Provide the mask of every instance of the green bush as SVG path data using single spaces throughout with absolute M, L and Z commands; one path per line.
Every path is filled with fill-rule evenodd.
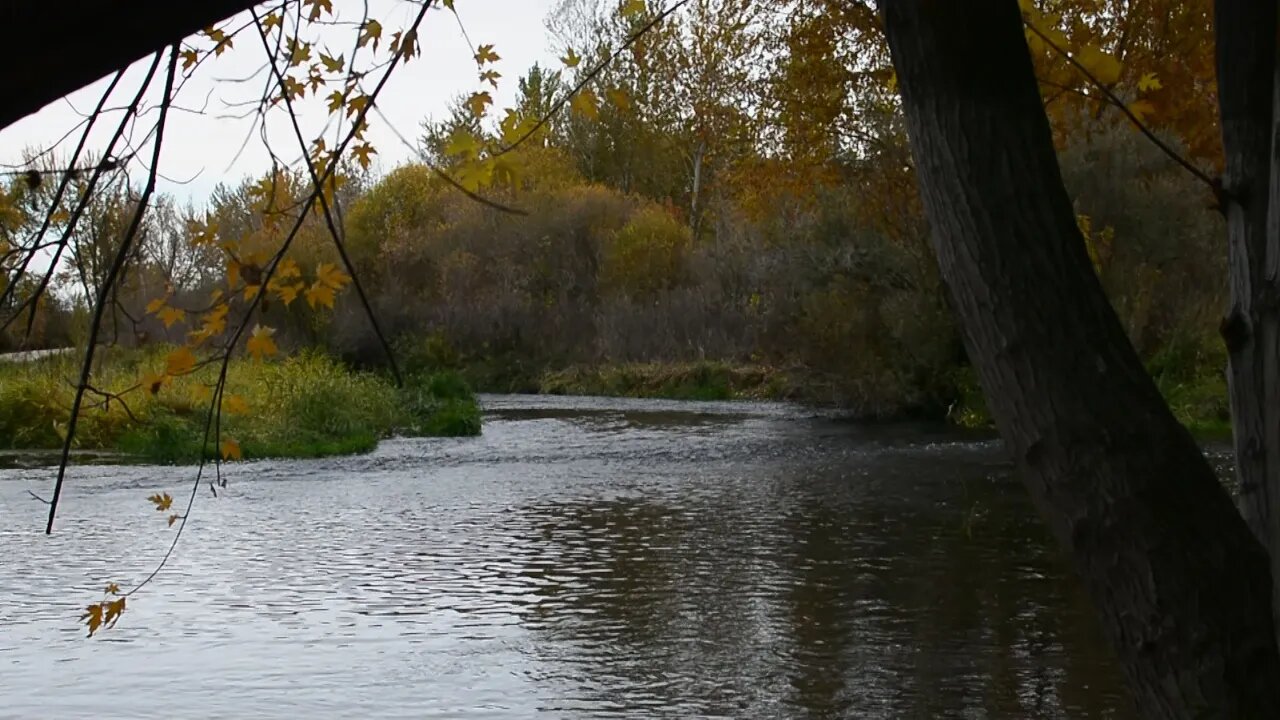
M 380 439 L 396 433 L 437 436 L 475 435 L 480 432 L 480 411 L 468 386 L 454 373 L 417 376 L 401 390 L 377 374 L 353 371 L 323 354 L 309 352 L 277 362 L 236 359 L 229 365 L 219 426 L 221 438 L 234 440 L 245 458 L 276 457 L 313 457 L 370 451 Z M 209 420 L 207 388 L 217 376 L 214 366 L 168 382 L 154 395 L 141 388 L 129 391 L 147 371 L 163 367 L 163 350 L 144 352 L 107 351 L 93 380 L 95 388 L 122 394 L 128 408 L 118 399 L 106 404 L 89 394 L 75 437 L 75 446 L 82 449 L 117 450 L 159 462 L 194 461 L 200 457 Z M 74 377 L 76 358 L 68 358 L 18 365 L 0 365 L 0 446 L 18 449 L 52 449 L 60 446 L 74 392 L 69 377 Z M 205 454 L 212 457 L 218 445 L 211 439 Z

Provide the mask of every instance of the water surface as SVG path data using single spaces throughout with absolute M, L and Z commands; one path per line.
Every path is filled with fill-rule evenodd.
M 56 535 L 42 535 L 44 506 L 27 493 L 47 494 L 53 473 L 36 467 L 0 470 L 0 718 L 292 718 L 299 717 L 456 718 L 1131 718 L 1118 671 L 1080 589 L 991 440 L 920 427 L 864 427 L 781 405 L 489 396 L 482 438 L 390 440 L 371 455 L 334 460 L 254 462 L 231 467 L 228 488 L 215 499 L 204 488 L 171 564 L 131 604 L 120 625 L 88 641 L 75 616 L 111 580 L 127 586 L 152 568 L 174 533 L 144 498 L 160 490 L 186 501 L 191 468 L 84 466 L 72 469 Z

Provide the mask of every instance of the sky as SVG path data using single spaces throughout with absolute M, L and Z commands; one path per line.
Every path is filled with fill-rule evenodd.
M 421 55 L 396 70 L 377 101 L 383 118 L 371 113 L 368 137 L 376 149 L 374 172 L 385 172 L 410 159 L 413 152 L 397 134 L 412 144 L 420 134 L 421 121 L 428 116 L 442 118 L 452 97 L 482 89 L 491 90 L 497 108 L 511 103 L 518 79 L 535 61 L 554 68 L 563 49 L 556 44 L 543 22 L 558 0 L 456 0 L 456 9 L 468 36 L 476 44 L 491 44 L 501 59 L 494 66 L 503 76 L 497 90 L 481 86 L 471 48 L 454 18 L 446 12 L 430 11 L 419 32 Z M 236 82 L 262 68 L 266 55 L 257 36 L 250 30 L 238 37 L 232 50 L 200 66 L 182 89 L 168 123 L 161 156 L 159 190 L 199 206 L 219 183 L 237 184 L 243 177 L 263 172 L 271 166 L 271 158 L 250 120 L 235 116 L 244 112 L 233 105 L 259 96 L 267 78 L 263 73 L 249 81 Z M 105 78 L 0 131 L 0 164 L 10 167 L 22 162 L 25 151 L 49 147 L 77 126 L 99 100 L 108 83 Z M 408 24 L 419 5 L 401 0 L 369 0 L 370 14 L 383 22 L 385 42 L 393 31 Z M 270 144 L 286 162 L 296 161 L 302 154 L 285 113 L 273 112 L 267 128 Z M 149 58 L 132 65 L 115 91 L 109 106 L 126 105 L 145 75 Z M 299 114 L 309 141 L 329 119 L 322 97 L 302 104 Z M 327 29 L 320 46 L 349 57 L 353 38 L 350 26 Z M 118 112 L 98 121 L 88 147 L 102 150 L 120 118 Z M 360 20 L 364 10 L 363 0 L 332 0 L 337 20 Z M 69 155 L 78 138 L 78 132 L 62 142 L 62 156 Z M 247 14 L 225 24 L 234 27 L 250 19 Z M 158 97 L 163 78 L 158 76 L 151 97 Z M 135 140 L 141 140 L 150 124 L 140 125 Z M 200 48 L 212 45 L 206 38 L 194 41 Z M 149 158 L 149 148 L 138 154 Z

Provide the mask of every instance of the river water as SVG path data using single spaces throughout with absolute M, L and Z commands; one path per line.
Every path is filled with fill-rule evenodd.
M 1131 718 L 1118 672 L 1080 588 L 991 439 L 911 426 L 867 428 L 782 405 L 495 396 L 485 398 L 486 424 L 481 438 L 393 440 L 366 456 L 332 460 L 254 462 L 231 467 L 228 488 L 215 499 L 204 488 L 170 565 L 136 597 L 117 626 L 87 640 L 76 615 L 111 580 L 127 587 L 152 569 L 174 533 L 145 497 L 166 490 L 185 503 L 191 468 L 88 466 L 73 467 L 55 535 L 43 536 L 43 505 L 27 493 L 48 494 L 50 469 L 0 469 L 0 718 L 702 718 Z

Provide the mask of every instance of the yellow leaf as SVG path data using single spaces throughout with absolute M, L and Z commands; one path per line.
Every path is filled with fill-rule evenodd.
M 196 384 L 191 390 L 191 395 L 194 401 L 198 403 L 211 400 L 212 396 L 212 390 L 207 384 Z
M 568 68 L 573 68 L 578 66 L 581 60 L 581 59 L 576 53 L 573 48 L 569 48 L 567 52 L 566 56 L 560 58 L 561 62 Z
M 127 597 L 120 597 L 116 599 L 105 603 L 105 615 L 102 621 L 107 627 L 113 627 L 119 618 L 125 610 Z
M 357 160 L 361 167 L 367 170 L 371 164 L 370 155 L 377 154 L 376 150 L 370 143 L 366 142 L 352 148 L 352 154 Z
M 283 258 L 277 265 L 274 275 L 275 279 L 283 280 L 301 276 L 301 270 L 295 261 L 290 258 Z
M 501 57 L 494 52 L 494 45 L 488 44 L 479 46 L 474 56 L 476 62 L 480 65 L 497 62 Z
M 628 93 L 620 89 L 612 89 L 607 92 L 607 96 L 610 102 L 616 107 L 622 110 L 628 110 L 631 106 L 631 100 Z
M 1153 103 L 1145 99 L 1141 99 L 1127 105 L 1127 109 L 1140 121 L 1145 119 L 1156 113 L 1157 109 Z
M 382 26 L 377 20 L 370 19 L 365 22 L 358 40 L 358 47 L 363 47 L 371 42 L 376 51 L 382 32 Z
M 343 54 L 335 58 L 330 56 L 321 51 L 319 58 L 325 69 L 332 73 L 337 73 L 342 71 L 345 66 L 345 59 Z
M 597 119 L 599 115 L 599 101 L 594 91 L 588 88 L 584 88 L 575 96 L 571 102 L 571 106 L 573 111 L 591 120 Z
M 103 620 L 103 615 L 105 603 L 95 603 L 87 607 L 85 612 L 80 619 L 85 622 L 88 627 L 88 634 L 91 638 L 97 630 L 101 627 Z
M 109 583 L 106 587 L 105 594 L 112 595 L 118 595 L 120 591 L 119 585 L 115 583 Z
M 167 298 L 164 297 L 154 299 L 147 304 L 146 311 L 149 314 L 156 314 L 166 306 Z
M 335 290 L 339 290 L 352 280 L 350 276 L 337 268 L 337 266 L 331 263 L 320 263 L 316 269 L 316 282 L 329 287 Z
M 274 291 L 287 308 L 295 300 L 304 287 L 303 285 L 280 285 L 274 288 Z
M 159 311 L 158 316 L 166 328 L 170 328 L 175 323 L 183 321 L 186 315 L 184 310 L 178 308 L 166 307 Z
M 623 0 L 620 6 L 619 12 L 623 17 L 630 18 L 634 18 L 644 13 L 646 9 L 644 0 Z
M 196 357 L 189 348 L 183 346 L 169 353 L 166 358 L 166 374 L 170 376 L 176 376 L 188 373 L 193 369 L 197 361 Z
M 255 326 L 246 344 L 246 350 L 255 358 L 259 360 L 277 353 L 278 349 L 273 339 L 274 329 L 259 324 Z
M 244 299 L 247 301 L 253 300 L 261 290 L 261 285 L 255 284 L 250 285 L 246 285 L 243 292 Z
M 346 107 L 346 113 L 348 117 L 352 117 L 360 113 L 366 109 L 370 101 L 369 95 L 361 95 L 348 99 Z
M 220 445 L 220 452 L 223 460 L 237 460 L 242 459 L 242 452 L 239 444 L 235 439 L 227 438 L 222 441 Z
M 333 11 L 331 0 L 303 0 L 303 6 L 310 6 L 311 8 L 308 18 L 311 22 L 320 19 L 322 13 L 326 12 L 331 15 Z
M 479 76 L 480 82 L 489 82 L 495 89 L 499 86 L 497 80 L 502 77 L 501 73 L 493 69 L 489 69 L 481 73 Z
M 163 512 L 168 510 L 172 507 L 173 499 L 167 492 L 150 495 L 147 499 L 155 505 L 157 511 Z
M 1139 79 L 1137 86 L 1140 92 L 1144 92 L 1161 89 L 1163 86 L 1157 75 L 1153 72 L 1148 72 Z
M 476 155 L 481 148 L 480 141 L 465 127 L 459 126 L 449 136 L 444 149 L 445 154 L 449 156 L 472 157 Z
M 305 296 L 308 303 L 313 309 L 319 306 L 324 306 L 331 309 L 334 307 L 335 297 L 334 289 L 318 282 L 311 285 L 305 292 Z
M 236 395 L 230 395 L 223 398 L 222 405 L 222 413 L 242 415 L 249 413 L 249 406 L 243 397 Z
M 264 17 L 262 23 L 264 29 L 269 30 L 275 27 L 279 27 L 281 24 L 281 16 L 278 14 L 273 12 Z
M 327 106 L 330 113 L 336 112 L 342 108 L 345 102 L 345 96 L 341 91 L 335 90 L 327 96 Z
M 1094 47 L 1088 46 L 1073 54 L 1074 59 L 1096 80 L 1103 85 L 1111 85 L 1118 81 L 1122 70 L 1120 62 L 1110 55 Z
M 492 96 L 487 92 L 476 92 L 470 96 L 467 102 L 469 108 L 474 116 L 480 117 L 485 114 L 487 106 L 493 103 Z

